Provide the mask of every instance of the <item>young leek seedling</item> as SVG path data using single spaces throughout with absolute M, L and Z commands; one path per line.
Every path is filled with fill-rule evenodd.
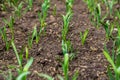
M 6 5 L 5 4 L 1 4 L 1 8 L 0 9 L 4 11 L 8 10 L 7 9 Z
M 10 2 L 16 6 L 20 3 L 20 0 L 9 0 Z
M 104 2 L 107 8 L 108 11 L 109 9 L 108 14 L 109 12 L 111 17 L 113 12 L 113 7 L 115 3 L 115 0 L 109 0 L 111 1 L 107 0 L 104 0 Z
M 22 60 L 24 59 L 21 59 L 19 54 L 14 43 L 15 42 L 11 42 L 13 49 L 17 58 L 18 63 L 20 68 L 16 69 L 18 70 L 18 75 L 19 75 L 16 80 L 26 80 L 27 78 L 27 74 L 29 74 L 28 68 L 29 69 L 33 62 L 33 58 L 31 58 L 28 60 L 26 65 L 24 66 L 23 67 Z M 21 53 L 22 55 L 24 54 L 22 53 Z M 23 57 L 22 56 L 22 58 L 23 58 Z
M 15 45 L 13 41 L 11 43 L 16 56 L 18 63 L 20 68 L 22 69 L 22 60 L 21 60 L 17 50 Z
M 16 16 L 19 18 L 23 15 L 21 14 L 22 12 L 21 13 L 23 6 L 23 2 L 21 2 L 17 5 L 19 6 L 15 6 L 13 3 L 12 6 L 14 7 Z
M 12 40 L 14 40 L 14 31 L 13 26 L 14 28 L 14 22 L 15 22 L 13 17 L 11 16 L 10 15 L 10 20 L 8 22 L 8 20 L 3 18 L 3 20 L 8 27 L 10 28 L 12 36 Z
M 65 54 L 64 57 L 64 62 L 62 67 L 63 67 L 64 76 L 64 80 L 69 80 L 69 74 L 68 76 L 69 66 L 69 54 Z M 78 75 L 78 71 L 76 71 L 71 80 L 77 80 Z
M 64 16 L 63 14 L 63 22 L 62 35 L 62 40 L 66 40 L 66 38 L 69 28 L 69 23 L 71 19 L 72 15 L 72 14 L 73 13 L 69 12 Z
M 33 47 L 32 46 L 33 40 L 36 39 L 36 43 L 40 42 L 39 41 L 39 34 L 38 36 L 37 31 L 36 24 L 35 26 L 32 33 L 32 35 L 31 39 L 29 35 L 28 42 L 29 48 Z
M 23 68 L 21 69 L 18 68 L 17 71 L 18 69 L 18 78 L 17 76 L 16 80 L 27 80 L 27 75 L 30 74 L 29 69 L 33 62 L 33 58 L 31 57 L 27 62 Z
M 101 8 L 100 4 L 97 4 L 96 9 L 94 16 L 94 17 L 96 21 L 96 27 L 98 28 L 100 26 L 101 18 Z
M 42 5 L 42 12 L 41 13 L 39 12 L 38 14 L 40 23 L 40 27 L 39 34 L 40 35 L 42 31 L 40 30 L 45 30 L 45 27 L 46 23 L 45 22 L 47 15 L 48 10 L 50 6 L 50 0 L 44 0 L 44 3 Z
M 16 79 L 17 80 L 26 80 L 28 79 L 24 78 L 25 77 L 29 74 L 31 73 L 28 71 L 26 72 L 24 72 L 19 75 Z
M 62 48 L 63 54 L 70 53 L 72 52 L 72 45 L 70 41 L 69 40 L 67 41 L 62 40 Z
M 64 63 L 62 67 L 63 67 L 64 77 L 65 80 L 69 80 L 68 73 L 68 71 L 69 67 L 68 69 L 69 65 L 69 54 L 65 54 L 64 57 Z
M 28 61 L 27 59 L 27 63 L 23 68 L 22 73 L 27 72 L 29 72 L 29 69 L 33 62 L 33 58 L 31 57 Z M 26 80 L 27 79 L 27 75 L 25 75 L 22 79 L 22 80 Z M 21 72 L 21 71 L 20 70 L 20 72 Z
M 120 21 L 120 11 L 118 9 L 116 12 L 116 16 Z
M 3 41 L 5 42 L 6 50 L 8 51 L 10 47 L 10 40 L 9 42 L 7 36 L 6 31 L 6 27 L 4 25 L 3 29 L 4 30 L 0 29 L 0 33 L 2 36 Z
M 91 13 L 94 12 L 95 6 L 96 8 L 96 4 L 95 0 L 85 0 L 83 1 L 87 4 L 88 8 Z
M 72 12 L 72 8 L 73 6 L 74 0 L 66 0 L 66 12 Z
M 31 10 L 33 6 L 33 0 L 28 0 L 28 9 Z
M 8 75 L 7 76 L 4 74 L 2 74 L 5 80 L 27 80 L 27 75 L 30 74 L 30 70 L 29 72 L 28 70 L 32 64 L 33 62 L 33 58 L 30 58 L 27 62 L 27 64 L 22 68 L 24 69 L 20 69 L 16 67 L 16 68 L 18 72 L 18 76 L 16 77 L 14 76 L 11 70 L 10 70 Z
M 106 37 L 109 41 L 110 38 L 113 39 L 112 34 L 114 28 L 114 24 L 111 23 L 111 25 L 109 21 L 106 21 L 106 23 L 101 22 L 101 24 L 102 24 L 104 29 L 106 33 Z
M 57 8 L 55 3 L 53 10 L 53 15 L 56 16 L 57 12 Z
M 84 33 L 80 32 L 80 37 L 82 45 L 84 45 L 85 42 L 89 31 L 87 28 L 87 31 L 86 29 Z
M 108 67 L 108 74 L 110 79 L 119 80 L 120 79 L 120 76 L 119 75 L 120 75 L 120 70 L 119 70 L 120 64 L 119 65 L 117 65 L 117 61 L 120 61 L 120 55 L 119 55 L 119 58 L 116 58 L 116 64 L 113 59 L 111 58 L 109 53 L 108 50 L 105 49 L 103 50 L 103 53 L 107 60 L 111 64 L 112 67 L 114 72 L 114 74 L 112 73 L 112 70 Z M 114 77 L 112 77 L 113 75 Z M 114 76 L 115 73 L 115 76 Z M 117 66 L 118 66 L 118 67 Z

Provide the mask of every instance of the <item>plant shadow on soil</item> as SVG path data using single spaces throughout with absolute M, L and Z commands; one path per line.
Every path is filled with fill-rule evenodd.
M 89 18 L 89 13 L 85 4 L 82 0 L 75 0 L 75 2 L 73 8 L 74 14 L 72 19 L 70 23 L 68 37 L 72 43 L 74 51 L 76 55 L 74 59 L 70 61 L 69 71 L 69 75 L 72 76 L 75 72 L 77 70 L 79 71 L 79 75 L 77 80 L 107 80 L 106 69 L 107 64 L 106 60 L 103 55 L 102 51 L 105 39 L 105 33 L 103 29 L 101 27 L 98 31 L 93 25 L 91 25 Z M 41 73 L 45 73 L 52 76 L 57 80 L 57 74 L 63 75 L 62 67 L 63 55 L 60 54 L 62 53 L 61 46 L 61 38 L 62 20 L 62 14 L 65 14 L 65 5 L 63 1 L 59 0 L 52 0 L 51 2 L 51 6 L 48 12 L 48 16 L 46 21 L 47 25 L 46 30 L 46 34 L 40 38 L 39 44 L 35 44 L 35 41 L 31 50 L 29 50 L 29 57 L 33 57 L 34 58 L 34 62 L 30 69 L 32 73 L 28 76 L 28 80 L 43 80 L 43 78 L 37 77 L 39 76 L 32 72 L 37 71 Z M 38 0 L 35 0 L 33 8 L 33 10 L 26 13 L 21 19 L 16 21 L 14 25 L 15 35 L 15 43 L 17 47 L 18 51 L 23 47 L 21 46 L 27 45 L 28 35 L 29 31 L 30 33 L 36 23 L 38 28 L 40 25 L 38 17 L 37 12 L 40 11 L 40 6 Z M 0 36 L 0 70 L 4 72 L 8 71 L 8 66 L 11 65 L 17 65 L 17 61 L 15 57 L 15 55 L 11 47 L 9 51 L 5 51 L 5 45 Z M 86 42 L 84 46 L 81 45 L 79 33 L 85 31 L 85 29 L 89 29 L 89 33 Z M 9 18 L 10 13 L 6 13 L 0 12 L 0 13 L 4 13 L 3 14 L 0 15 L 0 27 L 3 26 L 2 18 L 5 17 L 5 18 Z M 55 17 L 53 14 L 53 9 L 55 3 L 57 6 L 57 14 Z M 7 32 L 9 38 L 10 37 L 10 33 L 9 28 Z M 15 70 L 13 68 L 13 73 L 16 74 Z

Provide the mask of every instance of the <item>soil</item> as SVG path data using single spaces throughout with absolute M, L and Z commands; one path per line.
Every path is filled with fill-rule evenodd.
M 106 72 L 107 62 L 102 52 L 103 47 L 105 42 L 105 33 L 103 28 L 97 29 L 91 24 L 89 17 L 89 12 L 87 8 L 87 5 L 81 0 L 75 0 L 75 2 L 73 8 L 74 15 L 70 23 L 68 37 L 67 37 L 72 43 L 73 47 L 73 51 L 75 55 L 75 56 L 71 61 L 70 59 L 69 68 L 69 72 L 70 80 L 73 75 L 77 70 L 79 71 L 79 75 L 77 80 L 108 80 L 107 74 Z M 33 57 L 34 61 L 31 67 L 30 66 L 30 70 L 32 73 L 28 76 L 28 80 L 43 80 L 43 78 L 40 78 L 36 73 L 35 75 L 34 71 L 38 71 L 40 73 L 45 73 L 54 77 L 55 77 L 55 80 L 58 80 L 57 77 L 58 74 L 63 75 L 62 67 L 63 57 L 61 46 L 61 30 L 63 25 L 62 18 L 61 14 L 65 14 L 65 6 L 64 1 L 58 0 L 51 0 L 51 6 L 48 12 L 48 16 L 46 22 L 47 23 L 46 30 L 46 34 L 41 36 L 39 43 L 40 44 L 36 44 L 34 40 L 32 49 L 29 50 L 29 57 Z M 19 19 L 15 21 L 14 25 L 15 43 L 18 50 L 19 51 L 21 50 L 23 46 L 27 45 L 29 32 L 30 33 L 31 33 L 33 28 L 36 23 L 38 29 L 40 25 L 38 17 L 38 11 L 41 11 L 40 6 L 41 6 L 39 0 L 35 0 L 34 3 L 33 9 L 25 14 Z M 2 71 L 6 73 L 9 69 L 10 65 L 18 65 L 12 46 L 9 51 L 5 51 L 5 45 L 0 36 L 0 71 Z M 88 28 L 89 32 L 89 33 L 84 46 L 82 46 L 79 33 L 84 31 Z M 0 11 L 0 26 L 2 27 L 4 24 L 2 20 L 2 18 L 8 18 L 11 14 L 11 12 L 6 12 Z M 54 17 L 53 13 L 53 10 L 55 3 L 57 6 L 57 13 Z M 7 32 L 9 38 L 11 38 L 10 33 L 11 35 L 9 28 Z M 12 70 L 13 74 L 16 74 L 14 67 Z M 0 75 L 0 80 L 4 80 L 3 79 Z

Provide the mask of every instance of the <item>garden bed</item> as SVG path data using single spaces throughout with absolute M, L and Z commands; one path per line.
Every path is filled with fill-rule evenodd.
M 75 0 L 73 8 L 73 16 L 70 23 L 69 28 L 67 39 L 69 39 L 71 42 L 73 46 L 73 52 L 75 56 L 71 61 L 70 59 L 69 72 L 69 76 L 71 77 L 77 70 L 79 71 L 79 75 L 77 80 L 108 80 L 106 73 L 107 62 L 106 61 L 103 54 L 103 48 L 105 40 L 105 33 L 103 28 L 101 28 L 97 30 L 91 23 L 89 17 L 89 12 L 87 8 L 87 5 L 81 0 Z M 51 3 L 50 8 L 48 11 L 48 16 L 46 20 L 47 25 L 46 28 L 46 34 L 42 35 L 38 44 L 34 42 L 32 47 L 29 51 L 29 57 L 33 57 L 34 61 L 31 67 L 30 68 L 31 73 L 28 77 L 28 80 L 43 80 L 43 78 L 41 78 L 36 74 L 33 72 L 37 71 L 40 73 L 44 73 L 50 75 L 56 79 L 57 80 L 57 74 L 63 75 L 62 65 L 64 56 L 62 52 L 61 42 L 62 43 L 61 35 L 62 25 L 63 27 L 62 15 L 65 14 L 65 5 L 64 1 L 58 0 L 51 0 Z M 37 28 L 39 28 L 40 24 L 38 17 L 38 11 L 41 11 L 41 3 L 37 0 L 35 0 L 33 4 L 33 9 L 25 14 L 19 19 L 15 21 L 14 25 L 14 29 L 15 39 L 14 41 L 16 46 L 19 52 L 25 45 L 27 45 L 29 32 L 30 33 L 31 33 L 35 24 L 37 25 Z M 1 36 L 0 38 L 0 71 L 2 71 L 6 73 L 10 68 L 10 66 L 15 65 L 13 66 L 18 65 L 16 57 L 12 47 L 10 47 L 10 50 L 6 51 L 5 47 L 5 43 L 3 42 Z M 0 27 L 2 28 L 4 24 L 2 20 L 2 18 L 7 18 L 8 20 L 11 13 L 8 11 L 0 11 Z M 80 32 L 84 32 L 87 28 L 89 31 L 86 41 L 84 45 L 81 44 L 80 33 Z M 57 14 L 53 16 L 53 10 L 55 3 L 57 6 Z M 10 39 L 11 38 L 9 29 L 7 29 L 7 35 Z M 15 68 L 11 69 L 14 75 L 16 75 L 16 73 Z M 4 80 L 1 77 L 0 80 Z M 23 61 L 26 62 L 26 60 Z

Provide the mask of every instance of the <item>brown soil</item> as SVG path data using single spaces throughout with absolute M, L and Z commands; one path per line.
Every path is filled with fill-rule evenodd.
M 74 58 L 70 61 L 69 72 L 70 77 L 74 74 L 77 69 L 79 71 L 79 75 L 77 80 L 106 80 L 108 79 L 106 73 L 106 60 L 103 55 L 102 51 L 105 40 L 105 33 L 103 29 L 101 28 L 98 30 L 92 25 L 89 19 L 89 13 L 86 4 L 81 0 L 75 0 L 74 7 L 73 6 L 74 13 L 73 17 L 71 21 L 69 29 L 68 38 L 72 42 L 73 48 L 73 50 L 75 54 L 75 58 Z M 34 62 L 30 69 L 31 73 L 31 75 L 29 75 L 28 80 L 43 80 L 43 78 L 41 78 L 33 72 L 37 71 L 41 73 L 45 73 L 54 77 L 58 80 L 57 78 L 57 74 L 63 75 L 62 66 L 63 57 L 61 47 L 61 31 L 63 23 L 61 14 L 65 14 L 65 5 L 63 1 L 59 0 L 52 0 L 51 2 L 51 6 L 48 12 L 48 16 L 46 21 L 47 25 L 46 31 L 46 35 L 41 36 L 39 43 L 39 44 L 34 43 L 34 44 L 31 50 L 29 50 L 29 57 L 33 57 L 34 58 Z M 37 12 L 40 11 L 40 3 L 36 0 L 34 4 L 33 10 L 26 13 L 21 19 L 16 21 L 14 25 L 15 35 L 15 43 L 17 47 L 18 51 L 23 47 L 21 46 L 27 45 L 28 35 L 28 33 L 31 33 L 33 28 L 36 23 L 38 28 L 40 24 L 38 17 Z M 5 72 L 8 71 L 9 65 L 18 65 L 15 55 L 12 48 L 12 46 L 9 51 L 5 51 L 5 45 L 0 36 L 0 70 Z M 85 31 L 85 29 L 89 29 L 89 34 L 86 41 L 85 45 L 83 47 L 81 44 L 79 33 Z M 8 19 L 11 14 L 9 13 L 11 12 L 5 12 L 1 11 L 0 18 L 0 26 L 4 25 L 2 19 L 3 17 Z M 57 6 L 57 14 L 55 17 L 53 14 L 53 9 L 55 3 Z M 10 37 L 10 31 L 8 28 L 8 37 Z M 13 70 L 13 74 L 14 72 L 16 70 Z

